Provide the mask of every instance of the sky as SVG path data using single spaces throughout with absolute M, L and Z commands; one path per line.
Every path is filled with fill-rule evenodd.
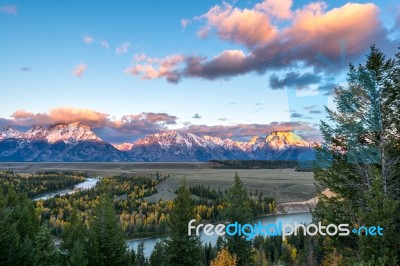
M 373 43 L 390 57 L 397 51 L 400 35 L 400 5 L 394 1 L 326 1 L 258 0 L 216 1 L 202 0 L 180 1 L 0 1 L 0 126 L 9 125 L 24 129 L 37 124 L 48 126 L 59 123 L 81 122 L 90 126 L 104 140 L 114 143 L 131 142 L 148 134 L 171 130 L 236 139 L 244 139 L 278 130 L 294 130 L 307 140 L 318 140 L 318 123 L 325 118 L 324 105 L 333 108 L 332 95 L 334 86 L 346 86 L 346 72 L 349 63 L 362 63 L 369 48 Z

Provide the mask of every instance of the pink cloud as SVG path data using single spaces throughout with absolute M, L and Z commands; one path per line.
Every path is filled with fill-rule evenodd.
M 186 19 L 181 19 L 181 25 L 184 29 L 192 22 L 190 20 Z
M 52 109 L 47 113 L 36 113 L 28 112 L 24 110 L 18 110 L 14 112 L 11 116 L 13 120 L 14 124 L 21 126 L 44 125 L 52 125 L 60 123 L 67 123 L 80 122 L 88 125 L 95 128 L 103 126 L 107 124 L 108 119 L 108 115 L 103 113 L 88 109 L 68 107 L 60 107 Z
M 142 63 L 140 63 L 128 68 L 124 72 L 129 73 L 134 76 L 141 76 L 143 80 L 154 79 L 164 77 L 171 82 L 175 82 L 179 80 L 178 73 L 174 69 L 181 63 L 185 60 L 184 56 L 179 54 L 175 54 L 168 56 L 164 58 L 153 58 L 149 57 L 144 54 L 140 54 L 135 56 L 134 60 Z
M 127 53 L 130 46 L 130 43 L 126 42 L 122 44 L 116 48 L 116 54 L 118 55 L 122 55 Z
M 206 135 L 224 138 L 242 138 L 246 137 L 267 135 L 269 133 L 276 131 L 302 131 L 304 135 L 310 134 L 317 135 L 319 134 L 319 131 L 306 123 L 300 122 L 272 122 L 268 124 L 250 124 L 224 125 L 206 126 L 208 125 L 189 125 L 187 128 L 180 130 L 187 133 L 193 133 L 199 135 Z
M 254 9 L 259 11 L 264 12 L 270 16 L 271 17 L 278 19 L 289 19 L 293 17 L 293 14 L 291 8 L 293 4 L 293 0 L 267 0 L 255 5 Z
M 90 43 L 94 42 L 94 39 L 90 36 L 84 36 L 83 38 L 83 42 L 87 44 L 92 44 Z
M 0 9 L 0 13 L 4 13 L 10 15 L 17 15 L 18 11 L 18 7 L 14 5 L 9 5 L 5 6 L 1 6 Z
M 292 0 L 265 0 L 249 8 L 240 9 L 228 3 L 214 6 L 204 14 L 194 18 L 193 21 L 202 22 L 203 26 L 198 32 L 199 38 L 205 38 L 214 33 L 222 40 L 243 46 L 243 49 L 229 50 L 222 51 L 219 55 L 209 58 L 203 56 L 189 55 L 180 55 L 183 63 L 169 65 L 167 73 L 173 73 L 173 78 L 169 78 L 169 75 L 161 74 L 158 68 L 158 62 L 139 64 L 130 68 L 132 75 L 141 75 L 142 79 L 165 78 L 171 82 L 178 82 L 183 77 L 195 77 L 207 79 L 226 78 L 253 72 L 263 74 L 268 70 L 273 71 L 290 67 L 299 64 L 330 73 L 340 70 L 342 66 L 346 66 L 348 62 L 358 57 L 366 51 L 371 44 L 375 43 L 383 49 L 393 49 L 397 46 L 387 38 L 388 32 L 383 26 L 379 18 L 379 10 L 377 6 L 371 3 L 362 4 L 350 3 L 329 10 L 324 2 L 314 2 L 294 10 Z M 332 69 L 317 59 L 317 54 L 322 54 L 334 62 L 340 62 L 342 56 L 340 46 L 343 41 L 346 45 L 346 62 L 338 64 L 337 69 Z M 280 22 L 285 19 L 285 23 Z
M 0 118 L 0 125 L 6 125 L 28 127 L 35 125 L 49 126 L 62 123 L 71 123 L 78 122 L 91 127 L 101 134 L 104 139 L 110 138 L 123 139 L 134 139 L 145 135 L 168 131 L 168 125 L 175 125 L 178 117 L 165 113 L 145 113 L 124 115 L 120 118 L 116 118 L 109 114 L 90 109 L 70 107 L 58 107 L 43 113 L 35 113 L 23 110 L 18 110 L 13 113 L 9 119 Z M 275 131 L 294 131 L 299 132 L 306 140 L 316 139 L 320 136 L 319 131 L 308 123 L 292 121 L 294 122 L 272 122 L 268 124 L 249 124 L 223 125 L 199 125 L 187 124 L 186 127 L 177 130 L 187 133 L 193 133 L 202 136 L 207 135 L 225 138 L 231 138 L 236 139 L 254 136 L 264 136 L 269 133 Z M 221 117 L 220 121 L 227 121 Z
M 205 19 L 206 25 L 202 30 L 207 29 L 211 27 L 216 29 L 218 35 L 221 39 L 230 41 L 236 43 L 243 44 L 247 46 L 252 46 L 265 44 L 276 36 L 276 29 L 271 24 L 268 15 L 256 9 L 243 9 L 235 8 L 231 5 L 225 2 L 223 6 L 216 5 L 205 14 L 195 19 L 200 20 Z M 203 36 L 203 32 L 198 35 Z
M 139 54 L 135 54 L 133 60 L 137 62 L 145 61 L 147 59 L 147 55 L 143 53 Z
M 83 63 L 79 64 L 74 70 L 73 73 L 76 77 L 81 78 L 82 76 L 86 70 L 87 69 L 87 65 Z
M 23 110 L 17 110 L 11 115 L 11 119 L 0 119 L 1 124 L 5 124 L 17 126 L 49 125 L 52 125 L 62 123 L 70 123 L 79 122 L 95 129 L 112 129 L 121 132 L 136 134 L 149 134 L 167 130 L 166 125 L 176 124 L 177 117 L 164 113 L 144 113 L 124 115 L 119 119 L 112 119 L 109 114 L 104 113 L 89 109 L 69 107 L 60 107 L 49 110 L 47 113 L 34 113 Z

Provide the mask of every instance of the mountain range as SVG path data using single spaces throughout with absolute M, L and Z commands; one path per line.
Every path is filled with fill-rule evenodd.
M 208 161 L 213 159 L 224 160 L 240 159 L 271 160 L 309 160 L 314 158 L 313 145 L 305 141 L 293 132 L 273 132 L 264 137 L 255 136 L 248 141 L 237 141 L 209 136 L 199 136 L 192 133 L 184 133 L 177 131 L 170 131 L 149 135 L 134 142 L 114 145 L 104 141 L 95 134 L 89 126 L 77 123 L 59 124 L 49 127 L 36 125 L 24 133 L 9 126 L 0 128 L 0 161 L 68 161 L 73 162 L 94 161 L 98 162 L 103 161 L 141 162 Z

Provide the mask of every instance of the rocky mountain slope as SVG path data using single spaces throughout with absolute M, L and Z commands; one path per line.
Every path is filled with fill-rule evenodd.
M 0 127 L 0 161 L 139 161 L 208 161 L 214 159 L 242 159 L 275 160 L 305 160 L 312 159 L 314 155 L 311 145 L 292 132 L 273 132 L 265 137 L 255 136 L 248 141 L 237 141 L 209 136 L 200 136 L 190 133 L 183 133 L 176 131 L 171 131 L 149 135 L 132 143 L 125 143 L 117 145 L 112 145 L 99 138 L 88 126 L 77 123 L 61 124 L 48 127 L 42 126 L 34 126 L 26 132 L 21 132 L 11 127 Z

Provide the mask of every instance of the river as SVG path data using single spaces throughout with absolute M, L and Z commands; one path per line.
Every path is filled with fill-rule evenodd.
M 305 213 L 282 214 L 263 217 L 255 220 L 255 222 L 261 221 L 261 225 L 272 224 L 278 224 L 280 221 L 283 225 L 288 224 L 294 224 L 295 222 L 299 223 L 308 224 L 312 222 L 312 217 L 311 213 Z M 136 252 L 138 246 L 140 242 L 144 241 L 144 253 L 146 257 L 149 257 L 155 246 L 157 242 L 166 238 L 167 237 L 155 237 L 153 238 L 149 238 L 132 240 L 126 241 L 130 249 L 134 249 Z M 215 245 L 217 240 L 218 236 L 215 234 L 211 236 L 207 236 L 201 231 L 200 238 L 203 244 L 212 243 L 210 244 Z
M 75 192 L 80 190 L 84 190 L 89 189 L 95 187 L 97 183 L 99 180 L 99 178 L 87 178 L 85 181 L 74 186 L 74 188 L 70 189 L 60 190 L 53 192 L 44 194 L 38 197 L 32 199 L 33 201 L 44 200 L 55 197 L 57 195 L 62 195 L 71 194 Z

